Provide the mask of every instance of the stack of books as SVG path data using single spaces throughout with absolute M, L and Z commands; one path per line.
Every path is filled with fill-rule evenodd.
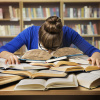
M 30 62 L 17 65 L 3 65 L 3 63 L 0 64 L 1 66 L 0 75 L 3 74 L 19 76 L 22 77 L 18 80 L 22 80 L 15 86 L 14 90 L 46 90 L 54 88 L 66 88 L 70 87 L 70 88 L 74 87 L 78 87 L 79 85 L 86 88 L 90 89 L 97 88 L 100 84 L 100 68 L 96 66 L 91 66 L 88 61 L 85 60 L 89 57 L 82 55 L 78 56 L 75 56 L 78 52 L 79 55 L 80 53 L 78 50 L 74 49 L 72 51 L 77 50 L 73 53 L 75 54 L 66 51 L 67 50 L 69 49 L 63 48 L 65 50 L 67 55 L 67 53 L 71 54 L 66 56 L 67 58 L 56 60 L 56 58 L 52 60 L 48 58 L 46 58 L 50 60 L 49 61 L 48 63 L 46 59 L 44 63 L 44 57 L 43 58 L 42 57 L 43 61 L 39 62 L 41 60 L 41 57 L 39 55 L 40 58 L 36 58 L 36 51 L 34 57 L 34 53 L 31 53 L 35 50 L 28 51 L 24 54 L 22 58 L 27 60 L 30 61 Z M 53 55 L 58 55 L 62 57 L 60 52 L 60 55 L 58 52 L 62 51 L 62 49 L 58 49 L 60 50 L 54 52 Z M 29 54 L 33 54 L 33 59 L 29 60 L 30 58 Z M 2 83 L 6 84 L 7 84 L 7 82 L 5 83 L 4 79 L 2 78 L 1 77 Z M 41 53 L 37 52 L 38 55 L 42 54 Z M 11 82 L 11 79 L 10 81 L 8 79 L 8 83 Z M 39 61 L 38 60 L 34 60 L 34 58 L 37 59 L 39 59 Z M 43 55 L 44 55 L 43 51 L 42 53 Z M 73 55 L 75 55 L 74 56 L 70 56 Z M 20 79 L 23 78 L 25 79 Z M 6 77 L 5 79 L 7 79 Z M 13 81 L 14 81 L 13 79 L 12 80 Z M 63 53 L 62 54 L 63 56 Z M 50 55 L 49 56 L 50 58 Z

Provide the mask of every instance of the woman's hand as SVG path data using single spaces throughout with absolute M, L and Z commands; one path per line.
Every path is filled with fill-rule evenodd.
M 88 61 L 92 61 L 92 66 L 96 65 L 95 64 L 100 68 L 100 53 L 98 52 L 94 52 L 96 53 L 93 53 L 91 57 L 88 58 Z
M 4 51 L 0 53 L 0 57 L 3 58 L 7 59 L 5 60 L 5 64 L 8 64 L 6 63 L 11 64 L 19 64 L 19 61 L 17 56 L 12 53 L 11 53 L 7 51 Z
M 18 57 L 13 54 L 9 55 L 9 57 L 5 60 L 5 64 L 8 64 L 6 63 L 11 64 L 19 64 L 19 62 Z

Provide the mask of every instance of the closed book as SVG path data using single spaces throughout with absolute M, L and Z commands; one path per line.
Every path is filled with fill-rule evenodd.
M 3 19 L 3 10 L 4 9 L 0 8 L 0 19 Z
M 70 8 L 70 18 L 73 18 L 73 8 Z
M 36 9 L 37 8 L 33 8 L 34 16 L 34 18 L 37 18 Z
M 53 8 L 50 8 L 50 15 L 53 16 L 54 16 Z
M 24 20 L 26 17 L 26 13 L 25 8 L 22 9 L 22 14 Z
M 12 20 L 14 16 L 13 15 L 13 10 L 12 6 L 9 6 L 9 11 L 10 17 Z
M 94 31 L 94 35 L 98 35 L 97 28 L 96 24 L 93 24 Z
M 43 8 L 43 15 L 46 19 L 46 8 Z
M 34 15 L 33 8 L 29 8 L 31 9 L 31 17 L 34 18 Z
M 56 7 L 56 16 L 60 17 L 59 16 L 59 9 L 60 8 Z

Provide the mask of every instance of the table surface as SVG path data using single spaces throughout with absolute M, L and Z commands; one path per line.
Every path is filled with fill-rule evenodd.
M 57 89 L 50 89 L 46 91 L 38 91 L 40 90 L 36 91 L 14 91 L 14 88 L 16 84 L 14 84 L 12 85 L 0 88 L 0 95 L 100 95 L 100 87 L 95 89 L 90 90 L 83 87 L 82 87 L 78 86 L 80 87 L 71 88 Z

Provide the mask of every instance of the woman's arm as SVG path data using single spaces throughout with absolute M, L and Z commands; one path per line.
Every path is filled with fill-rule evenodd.
M 6 59 L 5 63 L 9 62 L 7 63 L 11 64 L 15 64 L 14 63 L 18 64 L 19 62 L 17 56 L 16 57 L 13 53 L 19 49 L 19 48 L 25 44 L 27 44 L 28 40 L 27 36 L 28 38 L 30 35 L 29 36 L 30 28 L 31 27 L 28 28 L 23 31 L 17 36 L 5 45 L 0 48 L 0 56 L 1 58 L 5 58 Z
M 6 63 L 11 64 L 16 64 L 14 63 L 19 64 L 19 62 L 18 57 L 14 55 L 14 54 L 7 51 L 2 51 L 0 54 L 0 58 L 5 58 L 6 60 L 5 59 L 5 64 L 8 64 Z
M 67 29 L 69 30 L 67 30 L 70 35 L 71 33 L 71 43 L 72 43 L 78 47 L 81 51 L 84 51 L 82 52 L 90 57 L 91 58 L 87 59 L 92 61 L 92 65 L 97 64 L 98 67 L 100 67 L 100 50 L 96 48 L 90 44 L 83 38 L 75 31 L 73 29 L 69 28 Z

